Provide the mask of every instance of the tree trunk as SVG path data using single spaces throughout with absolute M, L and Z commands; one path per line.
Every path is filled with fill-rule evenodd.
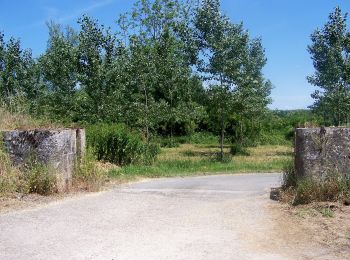
M 224 130 L 225 132 L 224 123 L 224 117 L 222 114 L 221 119 L 221 134 L 220 147 L 221 151 L 220 153 L 221 161 L 223 161 L 224 157 Z
M 147 90 L 145 86 L 145 85 L 143 86 L 144 90 L 145 102 L 146 118 L 146 140 L 148 144 L 149 142 L 149 116 L 148 99 Z

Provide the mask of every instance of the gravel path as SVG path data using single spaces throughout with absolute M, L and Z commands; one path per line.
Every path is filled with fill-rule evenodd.
M 150 180 L 118 187 L 105 192 L 76 197 L 49 204 L 38 208 L 12 212 L 0 215 L 0 259 L 206 259 L 303 259 L 317 257 L 323 253 L 319 250 L 313 250 L 312 245 L 305 247 L 299 243 L 292 242 L 289 237 L 283 237 L 283 231 L 278 228 L 279 217 L 273 209 L 275 202 L 268 200 L 268 193 L 271 187 L 279 186 L 280 174 L 250 174 L 248 175 L 227 175 Z

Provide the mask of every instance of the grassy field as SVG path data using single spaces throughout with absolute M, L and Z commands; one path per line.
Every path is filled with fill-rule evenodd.
M 122 177 L 131 178 L 139 176 L 144 177 L 167 177 L 178 176 L 199 175 L 219 173 L 239 173 L 262 172 L 280 172 L 286 160 L 290 159 L 292 152 L 292 148 L 288 146 L 260 146 L 248 149 L 250 156 L 232 156 L 232 160 L 226 163 L 218 162 L 213 159 L 219 151 L 216 145 L 193 144 L 183 144 L 176 148 L 163 148 L 161 153 L 154 165 L 150 166 L 142 166 L 132 165 L 110 171 L 110 177 Z M 229 153 L 229 147 L 225 147 L 225 152 Z

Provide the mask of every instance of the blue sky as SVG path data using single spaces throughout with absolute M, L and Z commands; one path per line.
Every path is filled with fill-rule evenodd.
M 307 83 L 306 76 L 313 73 L 313 66 L 306 48 L 310 41 L 310 34 L 318 27 L 322 27 L 327 20 L 328 15 L 338 4 L 344 12 L 350 12 L 350 0 L 222 0 L 222 10 L 235 22 L 242 21 L 253 37 L 261 37 L 266 51 L 268 62 L 264 70 L 265 76 L 271 80 L 274 86 L 272 97 L 274 101 L 270 108 L 288 109 L 305 108 L 313 103 L 310 95 L 315 88 Z M 115 27 L 115 21 L 121 12 L 129 11 L 134 1 L 121 0 L 13 0 L 1 0 L 0 17 L 0 31 L 4 32 L 7 37 L 13 36 L 21 39 L 23 47 L 32 49 L 35 56 L 39 55 L 45 50 L 48 32 L 45 22 L 51 20 L 76 27 L 76 19 L 85 13 L 91 15 L 107 26 Z

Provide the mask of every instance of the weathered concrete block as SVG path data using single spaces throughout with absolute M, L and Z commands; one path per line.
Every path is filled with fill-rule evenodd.
M 346 174 L 350 173 L 350 128 L 320 127 L 322 128 L 297 128 L 295 134 L 295 165 L 296 173 L 299 178 L 309 177 L 317 179 L 322 179 L 328 174 L 337 173 L 342 174 Z
M 4 144 L 6 149 L 9 154 L 12 161 L 15 166 L 19 166 L 32 158 L 50 167 L 55 173 L 57 177 L 57 182 L 59 191 L 67 191 L 71 185 L 72 178 L 77 162 L 79 162 L 85 151 L 85 133 L 84 129 L 62 129 L 58 130 L 21 130 L 5 132 L 3 134 Z

